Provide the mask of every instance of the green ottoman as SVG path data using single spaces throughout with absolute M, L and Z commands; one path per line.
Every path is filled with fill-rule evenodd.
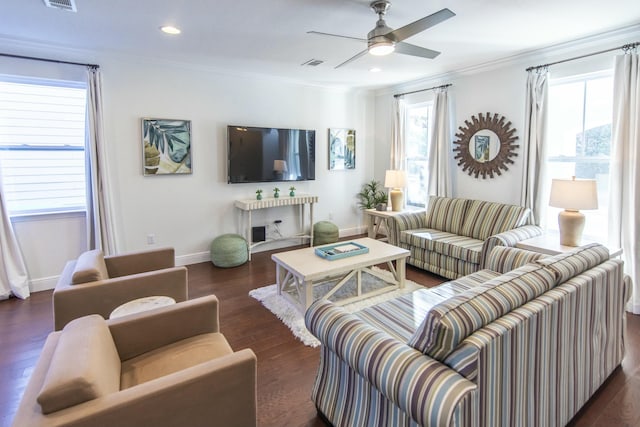
M 215 238 L 211 244 L 210 255 L 211 253 L 211 261 L 215 266 L 225 268 L 238 266 L 243 264 L 248 261 L 249 250 L 247 241 L 241 236 L 237 234 L 225 234 Z
M 314 246 L 319 245 L 334 243 L 338 241 L 339 235 L 339 231 L 337 226 L 331 222 L 327 221 L 321 221 L 314 224 L 313 229 L 314 242 Z

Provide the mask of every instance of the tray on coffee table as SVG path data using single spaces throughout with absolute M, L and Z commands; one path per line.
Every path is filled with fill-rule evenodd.
M 319 247 L 315 248 L 315 254 L 328 260 L 334 260 L 366 253 L 370 252 L 368 247 L 355 242 L 342 242 L 332 245 Z

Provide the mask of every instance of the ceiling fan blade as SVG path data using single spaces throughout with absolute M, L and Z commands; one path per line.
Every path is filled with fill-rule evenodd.
M 414 22 L 385 34 L 385 37 L 396 42 L 400 42 L 431 27 L 432 27 L 456 15 L 449 9 L 445 8 L 435 13 L 420 19 Z
M 367 54 L 368 53 L 368 49 L 365 49 L 349 59 L 340 64 L 333 68 L 335 68 L 336 69 L 341 67 Z
M 311 34 L 336 37 L 351 39 L 360 41 L 365 42 L 368 40 L 366 39 L 353 37 L 328 33 L 315 31 L 308 31 L 307 34 Z
M 431 59 L 433 59 L 438 56 L 441 52 L 428 49 L 414 45 L 403 42 L 395 44 L 395 52 L 398 53 L 420 57 Z

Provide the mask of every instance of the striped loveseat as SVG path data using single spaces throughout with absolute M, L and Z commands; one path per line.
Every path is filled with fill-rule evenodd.
M 326 300 L 319 300 L 307 310 L 305 320 L 308 328 L 321 342 L 321 358 L 312 396 L 320 414 L 335 427 L 380 426 L 406 427 L 411 426 L 563 426 L 571 419 L 620 363 L 624 352 L 624 306 L 629 294 L 629 285 L 620 260 L 610 260 L 608 249 L 595 244 L 552 257 L 508 247 L 494 247 L 487 260 L 487 268 L 431 289 L 422 289 L 353 314 Z
M 407 212 L 395 215 L 389 230 L 389 242 L 397 246 L 410 250 L 408 263 L 447 278 L 453 279 L 475 272 L 484 267 L 488 255 L 494 246 L 514 246 L 517 242 L 542 234 L 542 228 L 528 224 L 530 219 L 530 210 L 524 207 L 487 201 L 432 196 L 429 201 L 427 211 Z

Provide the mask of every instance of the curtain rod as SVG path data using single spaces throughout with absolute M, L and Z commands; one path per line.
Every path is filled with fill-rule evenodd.
M 550 66 L 584 58 L 601 54 L 621 49 L 625 51 L 633 49 L 640 45 L 640 42 L 636 42 L 604 50 L 583 55 L 562 60 L 546 64 L 530 67 L 525 70 L 528 72 L 533 70 L 537 70 L 542 68 L 546 68 Z
M 99 65 L 93 64 L 73 62 L 69 61 L 57 60 L 36 57 L 17 55 L 4 53 L 0 53 L 0 56 L 15 58 L 22 59 L 33 60 L 47 62 L 64 64 L 81 66 L 85 66 L 94 69 L 100 68 Z
M 402 96 L 420 92 L 438 89 L 445 88 L 452 86 L 452 84 L 448 83 L 450 84 L 446 84 L 429 88 L 412 91 L 403 93 L 395 94 L 394 93 L 394 98 L 397 98 Z

